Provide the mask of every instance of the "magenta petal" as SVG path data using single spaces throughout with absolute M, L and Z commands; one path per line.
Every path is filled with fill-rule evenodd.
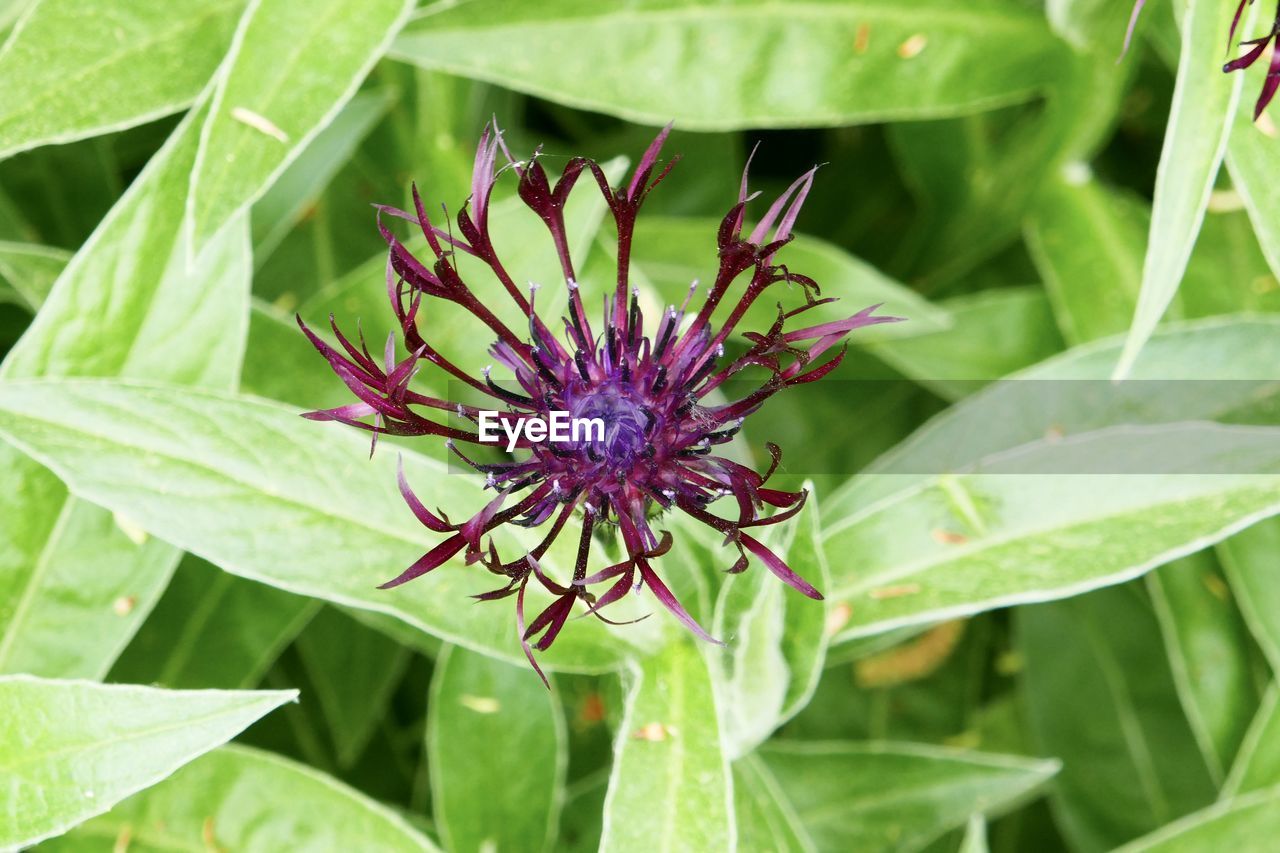
M 440 566 L 460 551 L 466 544 L 466 538 L 460 534 L 455 534 L 431 550 L 398 576 L 389 582 L 379 585 L 378 589 L 389 589 L 401 585 L 422 575 Z
M 769 570 L 781 580 L 810 598 L 817 600 L 823 600 L 823 596 L 819 591 L 788 567 L 786 563 L 760 542 L 744 533 L 739 535 L 741 543 L 755 556 L 762 561 Z
M 718 645 L 725 645 L 710 635 L 689 615 L 676 598 L 644 560 L 639 560 L 638 565 L 642 578 L 652 591 L 657 599 L 682 623 L 698 637 L 708 642 Z

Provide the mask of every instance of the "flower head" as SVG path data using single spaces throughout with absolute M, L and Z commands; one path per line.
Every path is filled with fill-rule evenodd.
M 387 289 L 406 357 L 397 361 L 394 335 L 380 359 L 333 328 L 339 347 L 332 347 L 298 320 L 307 336 L 357 398 L 357 403 L 307 414 L 308 418 L 346 423 L 378 434 L 442 436 L 456 454 L 483 475 L 494 497 L 479 513 L 459 523 L 423 505 L 400 470 L 399 489 L 417 519 L 443 540 L 383 588 L 399 586 L 459 556 L 502 580 L 498 588 L 475 597 L 486 601 L 514 596 L 517 629 L 526 656 L 537 669 L 532 650 L 551 646 L 578 602 L 599 619 L 607 606 L 644 587 L 696 635 L 713 642 L 665 585 L 655 566 L 672 545 L 671 533 L 660 530 L 663 514 L 677 510 L 720 533 L 738 553 L 727 571 L 742 572 L 753 556 L 781 580 L 813 599 L 822 595 L 757 538 L 756 529 L 786 520 L 800 511 L 808 494 L 768 488 L 782 451 L 768 443 L 771 465 L 762 473 L 715 453 L 767 399 L 786 388 L 820 379 L 838 366 L 845 352 L 822 358 L 856 328 L 896 320 L 867 309 L 840 320 L 792 329 L 796 317 L 833 299 L 821 299 L 816 282 L 777 263 L 812 184 L 815 169 L 803 174 L 772 204 L 752 230 L 744 235 L 745 210 L 750 200 L 745 171 L 738 196 L 716 233 L 717 272 L 698 304 L 696 281 L 681 306 L 670 305 L 648 324 L 630 277 L 630 258 L 637 216 L 647 196 L 675 164 L 659 165 L 669 127 L 658 134 L 627 181 L 613 187 L 599 165 L 586 158 L 571 158 L 553 183 L 536 155 L 526 162 L 512 159 L 495 124 L 485 129 L 477 151 L 470 198 L 454 219 L 455 234 L 432 223 L 415 188 L 413 213 L 380 206 L 379 229 L 389 246 Z M 519 197 L 544 223 L 559 259 L 568 305 L 559 336 L 535 308 L 537 287 L 519 288 L 496 253 L 489 230 L 489 201 L 499 174 L 514 171 Z M 509 427 L 559 412 L 604 425 L 602 430 L 562 441 L 519 440 L 517 457 L 498 462 L 475 461 L 461 446 L 483 443 L 479 408 L 411 391 L 410 381 L 423 362 L 492 400 Z M 569 247 L 564 218 L 565 201 L 583 177 L 603 194 L 617 231 L 616 280 L 597 324 L 591 321 Z M 430 328 L 437 299 L 462 306 L 494 341 L 489 351 L 510 379 L 500 384 L 486 367 L 478 378 L 432 346 Z M 459 253 L 471 256 L 491 270 L 525 320 L 518 330 L 503 322 L 459 274 Z M 778 283 L 797 285 L 804 302 L 778 314 L 768 329 L 744 332 L 747 344 L 730 354 L 728 344 L 751 306 Z M 572 579 L 553 580 L 539 561 L 575 519 L 580 528 Z M 488 534 L 505 524 L 546 529 L 541 541 L 529 551 L 502 556 Z M 590 566 L 593 536 L 608 529 L 621 537 L 621 560 L 593 572 Z M 383 217 L 411 221 L 421 230 L 432 257 L 416 258 L 390 229 Z M 721 399 L 727 381 L 750 369 L 765 377 L 738 399 Z M 526 620 L 525 595 L 531 582 L 549 591 L 555 600 L 531 620 Z M 716 514 L 710 507 L 723 499 L 728 513 Z M 725 317 L 717 326 L 711 319 L 718 308 Z M 460 414 L 462 427 L 443 422 Z

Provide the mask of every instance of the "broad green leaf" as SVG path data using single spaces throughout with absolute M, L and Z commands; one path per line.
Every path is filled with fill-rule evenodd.
M 486 573 L 454 564 L 394 591 L 376 589 L 440 541 L 417 523 L 396 489 L 395 460 L 384 451 L 369 461 L 366 437 L 299 418 L 293 409 L 222 394 L 124 382 L 38 381 L 0 384 L 0 433 L 53 468 L 78 495 L 127 515 L 146 530 L 233 573 L 295 593 L 390 614 L 453 643 L 512 661 L 522 660 L 510 603 L 471 606 L 465 596 L 494 588 Z M 632 626 L 615 634 L 593 619 L 577 621 L 542 659 L 548 667 L 597 672 L 617 666 L 630 642 L 645 643 L 659 627 Z M 406 476 L 425 505 L 448 507 L 450 514 L 479 510 L 483 495 L 476 479 L 406 453 Z M 569 544 L 547 555 L 552 571 L 573 548 Z
M 1097 48 L 1105 50 L 1118 51 L 1130 11 L 1129 5 L 1108 0 L 1045 0 L 1046 15 L 1054 31 L 1080 49 Z
M 59 678 L 101 678 L 149 612 L 166 585 L 180 554 L 163 542 L 150 538 L 127 519 L 70 497 L 56 476 L 9 445 L 0 443 L 0 516 L 20 522 L 4 524 L 0 544 L 0 673 L 30 673 Z
M 854 614 L 844 638 L 981 610 L 993 602 L 1010 603 L 1081 591 L 1122 580 L 1198 548 L 1274 511 L 1274 485 L 1242 474 L 1233 487 L 1217 477 L 1153 476 L 1155 472 L 1193 459 L 1203 449 L 1190 447 L 1186 456 L 1159 453 L 1154 437 L 1167 427 L 1117 427 L 1123 425 L 1230 418 L 1265 402 L 1258 395 L 1266 390 L 1253 382 L 1132 385 L 1133 394 L 1098 391 L 1109 384 L 1095 381 L 1107 375 L 1119 346 L 1115 340 L 1083 346 L 1017 375 L 1019 382 L 999 383 L 939 416 L 828 499 L 823 515 L 840 520 L 825 531 L 836 599 L 846 596 Z M 1134 378 L 1245 379 L 1268 375 L 1280 361 L 1279 320 L 1247 318 L 1219 318 L 1173 327 L 1155 336 L 1135 370 Z M 1152 430 L 1153 441 L 1141 449 L 1152 473 L 1100 479 L 1075 475 L 1014 476 L 936 472 L 976 470 L 989 472 L 996 459 L 1007 470 L 1065 471 L 1056 461 L 1071 446 L 1113 452 L 1140 433 L 1124 434 L 1126 429 Z M 1215 489 L 1214 484 L 1251 493 L 1241 505 L 1225 494 L 1191 496 L 1201 488 Z M 1206 424 L 1164 435 L 1226 435 Z M 1133 458 L 1119 457 L 1116 470 L 1134 470 Z M 832 559 L 833 554 L 857 555 L 853 564 Z M 1139 535 L 1116 534 L 1137 523 Z M 1018 525 L 1007 524 L 1024 509 L 1028 513 Z M 1098 458 L 1080 462 L 1097 472 Z M 1089 520 L 1070 509 L 1075 502 Z M 1197 509 L 1182 499 L 1204 502 Z
M 194 251 L 198 251 L 230 220 L 255 200 L 338 114 L 383 51 L 413 6 L 411 0 L 328 0 L 303 4 L 279 0 L 253 0 L 238 27 L 201 134 L 200 149 L 190 177 L 189 211 Z
M 851 637 L 980 612 L 995 607 L 1062 597 L 1126 580 L 1227 536 L 1261 518 L 1280 512 L 1280 457 L 1271 446 L 1280 434 L 1267 428 L 1190 424 L 1183 426 L 1127 427 L 1035 441 L 967 467 L 970 472 L 922 475 L 912 485 L 827 525 L 824 543 L 833 578 L 830 599 L 848 604 L 852 614 L 842 636 Z M 1216 457 L 1215 445 L 1246 454 L 1257 473 L 1201 473 L 1200 463 Z M 1134 471 L 1136 459 L 1149 466 L 1147 474 Z
M 1085 166 L 1078 166 L 1048 179 L 1036 206 L 1025 223 L 1024 232 L 1029 249 L 1044 280 L 1059 327 L 1069 343 L 1078 344 L 1124 331 L 1135 307 L 1142 275 L 1142 252 L 1151 212 L 1147 205 L 1094 179 Z
M 733 764 L 733 771 L 735 806 L 740 850 L 769 850 L 778 853 L 816 853 L 816 846 L 794 812 L 793 806 L 779 788 L 769 769 L 757 754 L 747 754 Z
M 1061 351 L 1061 340 L 1053 324 L 1053 315 L 1041 288 L 994 288 L 938 303 L 951 317 L 951 328 L 906 338 L 886 340 L 868 345 L 867 349 L 900 372 L 948 400 L 957 400 L 975 391 L 987 382 L 1025 368 Z
M 450 850 L 465 853 L 492 850 L 549 850 L 556 836 L 567 764 L 567 734 L 557 694 L 547 689 L 528 665 L 513 665 L 447 645 L 437 661 L 428 704 L 427 752 L 435 816 L 443 844 Z
M 379 722 L 387 712 L 392 692 L 403 675 L 409 661 L 410 651 L 391 639 L 361 624 L 351 617 L 333 608 L 324 608 L 307 626 L 297 640 L 297 648 L 326 720 L 340 766 L 349 767 L 359 758 Z
M 1175 682 L 1183 706 L 1214 781 L 1220 785 L 1240 746 L 1259 699 L 1251 664 L 1249 635 L 1211 552 L 1202 552 L 1167 565 L 1147 576 L 1149 590 L 1165 641 Z
M 765 745 L 758 753 L 819 850 L 882 851 L 920 849 L 947 831 L 964 825 L 972 813 L 1001 813 L 1026 799 L 1058 771 L 1059 762 L 972 752 L 916 744 L 888 742 L 810 742 L 782 740 Z
M 188 268 L 179 243 L 187 176 L 194 158 L 201 110 L 194 111 L 178 128 L 63 271 L 30 328 L 0 367 L 0 378 L 49 375 L 154 377 L 229 389 L 236 381 L 244 347 L 250 267 L 246 222 L 237 220 Z M 125 514 L 111 514 L 71 498 L 38 463 L 4 447 L 10 484 L 43 482 L 44 486 L 8 489 L 8 510 L 16 517 L 40 519 L 49 526 L 43 539 L 9 525 L 0 576 L 15 605 L 7 615 L 0 641 L 0 668 L 58 677 L 101 677 L 162 592 L 181 553 L 145 535 Z
M 1280 158 L 1280 134 L 1274 126 L 1274 113 L 1265 113 L 1256 125 L 1252 120 L 1253 101 L 1242 98 L 1237 110 L 1227 149 L 1227 164 L 1236 189 L 1242 198 L 1260 245 L 1274 274 L 1280 277 L 1280 187 L 1274 179 L 1274 165 Z M 1262 86 L 1267 64 L 1259 61 L 1250 72 L 1244 85 L 1251 91 L 1256 91 Z
M 174 688 L 254 688 L 279 654 L 297 635 L 320 606 L 318 602 L 231 575 L 190 555 L 179 566 L 159 602 L 111 669 L 110 680 L 129 683 L 151 683 Z
M 55 681 L 17 675 L 0 677 L 0 787 L 4 791 L 0 843 L 5 848 L 25 846 L 63 832 L 90 817 L 106 811 L 122 799 L 157 782 L 197 756 L 227 741 L 266 713 L 297 696 L 296 691 L 253 692 L 239 691 L 172 691 L 129 685 L 103 685 L 77 681 Z
M 787 588 L 768 572 L 755 570 L 732 576 L 722 585 L 716 606 L 713 635 L 728 639 L 725 648 L 710 653 L 723 705 L 723 741 L 730 760 L 735 760 L 751 751 L 806 704 L 822 672 L 828 640 L 826 604 L 812 601 Z M 773 529 L 765 544 L 792 564 L 816 568 L 808 579 L 820 590 L 828 589 L 829 580 L 821 545 L 821 524 L 816 500 L 812 500 L 799 518 Z
M 730 769 L 723 752 L 716 700 L 709 671 L 698 649 L 686 641 L 676 641 L 633 666 L 625 710 L 617 731 L 600 850 L 604 853 L 620 851 L 723 850 L 736 847 L 736 827 Z
M 1280 522 L 1268 520 L 1252 526 L 1221 543 L 1219 552 L 1231 586 L 1245 619 L 1274 671 L 1280 672 L 1280 536 Z
M 1141 286 L 1132 324 L 1112 376 L 1123 379 L 1129 375 L 1139 354 L 1174 297 L 1195 244 L 1226 145 L 1241 90 L 1242 74 L 1206 73 L 1218 65 L 1237 4 L 1234 0 L 1188 0 L 1182 27 L 1182 47 L 1172 105 L 1157 174 L 1154 200 Z M 1245 29 L 1253 14 L 1246 15 Z
M 192 0 L 179 10 L 163 0 L 139 0 L 124 4 L 98 3 L 88 6 L 74 0 L 45 0 L 32 4 L 0 50 L 0 78 L 6 82 L 0 93 L 0 158 L 37 146 L 70 141 L 134 126 L 182 109 L 194 101 L 216 69 L 226 49 L 245 0 Z
M 1227 780 L 1223 785 L 1220 799 L 1227 799 L 1243 794 L 1280 785 L 1280 687 L 1274 681 L 1265 694 L 1255 717 L 1245 737 Z
M 71 256 L 67 251 L 48 246 L 0 241 L 0 302 L 7 298 L 33 311 L 37 310 L 48 295 L 55 280 L 62 271 Z M 3 286 L 8 288 L 7 294 Z
M 871 305 L 883 305 L 878 313 L 906 318 L 907 322 L 888 324 L 858 331 L 850 339 L 856 346 L 888 338 L 928 334 L 951 328 L 952 321 L 947 312 L 838 247 L 816 238 L 799 235 L 779 253 L 777 260 L 787 264 L 788 268 L 814 279 L 822 289 L 822 297 L 836 297 L 840 301 L 813 309 L 802 316 L 805 325 L 845 318 Z M 638 219 L 633 248 L 633 262 L 657 289 L 661 302 L 681 305 L 694 278 L 702 282 L 701 294 L 713 279 L 718 265 L 715 237 L 719 223 L 715 219 L 643 216 Z M 788 308 L 804 304 L 799 288 L 784 291 L 785 284 L 756 302 L 747 312 L 740 326 L 742 330 L 764 330 L 776 319 L 778 301 Z
M 684 129 L 717 130 L 763 127 L 830 125 L 948 116 L 1026 100 L 1045 84 L 1061 50 L 1040 16 L 1014 3 L 984 0 L 959 7 L 934 0 L 903 5 L 874 0 L 816 0 L 782 5 L 756 0 L 721 3 L 662 0 L 640 4 L 563 0 L 543 9 L 510 0 L 488 0 L 463 4 L 437 4 L 420 11 L 395 42 L 391 55 L 420 66 L 485 80 L 572 106 L 608 113 L 641 123 L 662 124 L 674 119 Z
M 1058 823 L 1074 848 L 1084 851 L 1107 850 L 1211 802 L 1216 791 L 1192 732 L 1181 709 L 1154 613 L 1137 585 L 1127 585 L 1037 607 L 1016 609 L 1018 647 L 1025 661 L 1024 674 L 1029 722 L 1043 754 L 1063 756 L 1064 766 L 1053 792 Z
M 1266 850 L 1273 846 L 1280 831 L 1280 786 L 1253 794 L 1224 801 L 1161 829 L 1120 849 L 1117 853 L 1139 853 L 1143 851 L 1158 851 L 1162 853 L 1197 853 L 1201 851 L 1234 850 Z
M 356 94 L 328 126 L 324 127 L 253 206 L 251 214 L 255 264 L 259 267 L 316 201 L 339 169 L 350 160 L 359 144 L 395 102 L 395 92 L 387 88 Z
M 89 822 L 47 845 L 50 851 L 95 851 L 114 848 L 145 853 L 186 853 L 197 850 L 225 850 L 240 853 L 273 853 L 284 850 L 337 850 L 438 851 L 436 847 L 396 812 L 354 789 L 310 767 L 267 752 L 228 745 L 194 761 L 168 779 L 120 804 L 108 814 Z

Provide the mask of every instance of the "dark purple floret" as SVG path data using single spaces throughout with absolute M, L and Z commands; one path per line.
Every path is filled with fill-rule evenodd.
M 750 199 L 745 172 L 737 199 L 716 234 L 718 270 L 700 305 L 693 306 L 696 283 L 681 307 L 670 306 L 648 325 L 628 275 L 636 217 L 645 199 L 675 163 L 659 168 L 659 156 L 670 127 L 657 134 L 629 180 L 615 188 L 595 161 L 571 158 L 553 184 L 537 157 L 517 163 L 510 155 L 495 125 L 481 135 L 469 200 L 455 218 L 456 234 L 432 224 L 414 188 L 414 213 L 380 206 L 378 227 L 390 248 L 386 285 L 407 357 L 397 362 L 394 337 L 380 359 L 332 327 L 340 348 L 332 347 L 298 320 L 303 330 L 359 401 L 306 416 L 345 423 L 377 434 L 443 436 L 455 453 L 483 475 L 496 496 L 475 516 L 458 523 L 423 506 L 400 471 L 399 489 L 417 519 L 443 540 L 383 588 L 394 587 L 432 571 L 458 555 L 501 579 L 501 586 L 475 598 L 489 600 L 515 596 L 517 629 L 527 658 L 538 669 L 531 648 L 548 649 L 579 602 L 599 619 L 607 606 L 644 586 L 693 633 L 714 643 L 665 586 L 654 566 L 672 546 L 672 535 L 656 528 L 667 511 L 678 510 L 719 532 L 738 553 L 728 572 L 742 572 L 753 556 L 781 580 L 813 599 L 822 595 L 750 532 L 795 516 L 808 495 L 767 487 L 782 455 L 777 445 L 766 445 L 772 461 L 763 474 L 716 454 L 716 448 L 734 439 L 747 417 L 783 388 L 819 380 L 838 366 L 845 352 L 819 362 L 855 328 L 896 320 L 867 309 L 840 320 L 790 330 L 792 318 L 833 299 L 820 299 L 817 283 L 773 261 L 788 241 L 815 174 L 809 170 L 775 201 L 749 234 L 743 235 L 745 209 Z M 535 311 L 535 287 L 523 293 L 496 255 L 489 231 L 488 204 L 499 174 L 509 169 L 517 176 L 519 197 L 543 221 L 557 250 L 569 303 L 560 336 Z M 604 421 L 604 434 L 557 442 L 519 441 L 518 457 L 495 463 L 474 461 L 459 445 L 480 443 L 477 407 L 419 394 L 408 386 L 423 361 L 494 401 L 491 408 L 512 421 L 548 418 L 553 411 Z M 616 281 L 597 323 L 590 321 L 569 250 L 563 211 L 568 195 L 584 176 L 604 195 L 617 231 Z M 434 299 L 462 305 L 495 340 L 490 352 L 508 375 L 500 383 L 487 368 L 477 377 L 451 361 L 424 338 Z M 492 270 L 528 324 L 517 332 L 498 318 L 461 278 L 455 261 L 459 252 L 475 257 Z M 780 305 L 769 329 L 744 333 L 747 345 L 729 354 L 725 348 L 749 308 L 771 287 L 781 282 L 799 286 L 805 302 L 787 312 Z M 572 579 L 559 582 L 544 573 L 540 560 L 572 521 L 580 526 Z M 534 549 L 503 558 L 488 533 L 508 523 L 547 530 Z M 384 223 L 383 216 L 415 222 L 426 239 L 431 258 L 416 258 Z M 623 551 L 620 561 L 591 571 L 592 536 L 607 530 L 618 533 Z M 765 377 L 738 399 L 720 402 L 710 395 L 750 368 Z M 524 597 L 531 582 L 553 594 L 554 601 L 527 623 Z M 711 506 L 726 497 L 727 514 L 712 513 Z M 461 415 L 465 428 L 443 422 L 450 415 Z M 718 308 L 726 318 L 716 326 L 711 319 Z

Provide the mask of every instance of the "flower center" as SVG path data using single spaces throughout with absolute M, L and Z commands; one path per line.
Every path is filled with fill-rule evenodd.
M 598 433 L 591 430 L 586 431 L 587 438 L 578 442 L 578 447 L 584 450 L 591 448 L 613 465 L 624 465 L 631 462 L 640 455 L 648 442 L 645 433 L 647 419 L 640 402 L 616 387 L 603 387 L 590 391 L 573 405 L 572 414 L 573 418 L 598 419 L 604 423 L 603 440 L 598 439 Z

